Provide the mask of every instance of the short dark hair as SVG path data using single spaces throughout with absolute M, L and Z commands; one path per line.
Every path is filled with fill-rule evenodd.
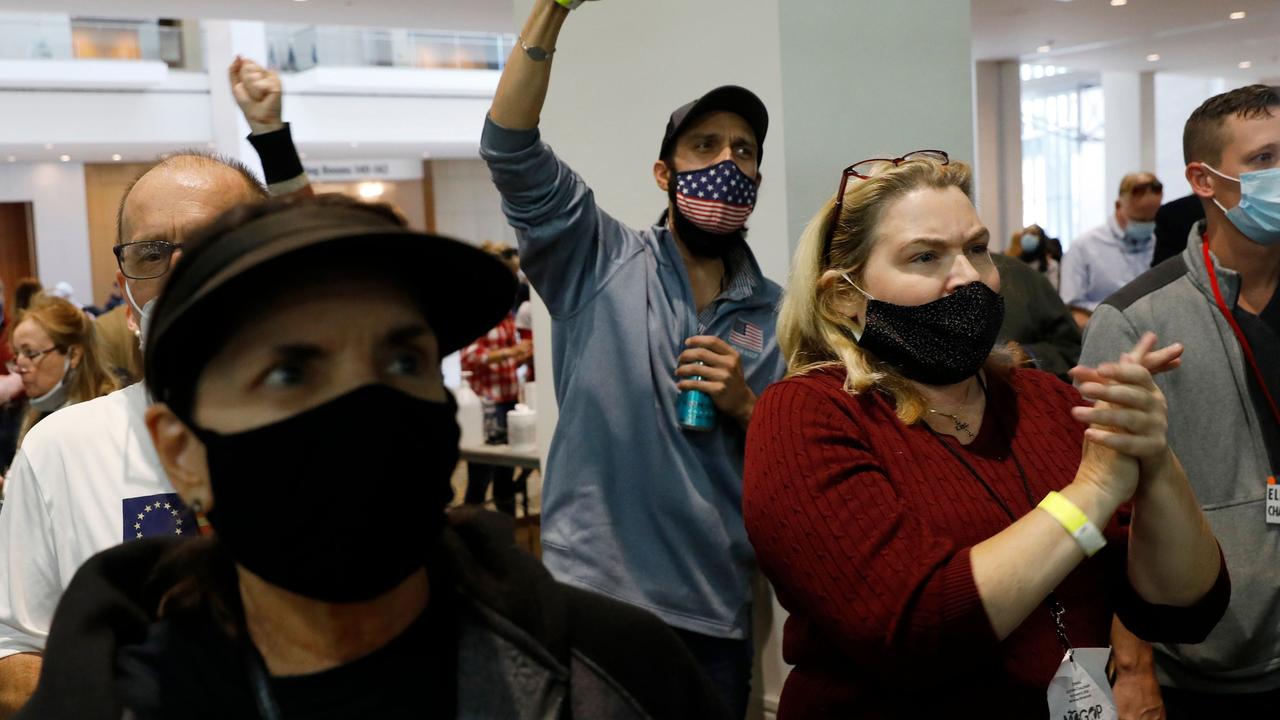
M 131 181 L 122 196 L 117 211 L 116 225 L 117 235 L 117 245 L 124 243 L 123 230 L 123 220 L 126 203 L 134 188 L 141 179 L 155 170 L 163 168 L 199 165 L 223 167 L 236 172 L 245 184 L 245 188 L 253 198 L 261 200 L 269 197 L 268 189 L 246 164 L 239 160 L 225 155 L 194 149 L 188 149 L 169 154 L 148 167 Z
M 1246 120 L 1271 117 L 1273 108 L 1280 107 L 1280 93 L 1275 86 L 1256 84 L 1236 89 L 1211 97 L 1192 113 L 1185 125 L 1183 139 L 1184 163 L 1199 162 L 1219 163 L 1229 140 L 1224 126 L 1226 118 L 1234 116 Z

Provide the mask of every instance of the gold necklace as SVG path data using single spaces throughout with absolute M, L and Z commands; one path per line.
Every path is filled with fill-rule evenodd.
M 975 435 L 971 429 L 970 423 L 962 420 L 955 415 L 938 411 L 932 409 L 928 409 L 929 413 L 945 417 L 951 420 L 954 425 L 954 429 L 958 432 L 964 432 L 971 439 L 975 438 Z

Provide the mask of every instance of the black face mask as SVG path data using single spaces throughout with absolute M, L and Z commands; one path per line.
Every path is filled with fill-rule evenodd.
M 992 351 L 1003 321 L 1005 308 L 1003 297 L 980 282 L 974 282 L 940 299 L 917 306 L 898 305 L 873 299 L 868 300 L 864 330 L 857 344 L 879 359 L 897 368 L 908 378 L 929 385 L 952 385 L 975 375 Z
M 450 479 L 459 457 L 455 403 L 423 400 L 383 385 L 369 385 L 283 421 L 244 432 L 225 435 L 201 429 L 195 431 L 205 445 L 215 506 L 207 517 L 235 561 L 268 582 L 304 596 L 328 602 L 351 602 L 371 599 L 388 592 L 425 564 L 430 550 L 438 540 L 445 523 L 444 509 L 453 496 Z
M 745 243 L 745 229 L 722 234 L 712 233 L 697 227 L 678 209 L 676 198 L 675 169 L 668 164 L 673 181 L 669 183 L 668 191 L 669 199 L 669 216 L 672 228 L 678 238 L 692 254 L 699 257 L 716 259 L 725 257 L 732 248 Z

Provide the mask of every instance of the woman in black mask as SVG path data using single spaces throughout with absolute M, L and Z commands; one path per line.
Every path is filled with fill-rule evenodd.
M 439 360 L 484 332 L 508 312 L 516 278 L 499 261 L 468 244 L 408 231 L 393 210 L 330 196 L 237 208 L 186 244 L 151 319 L 145 358 L 147 387 L 155 401 L 146 417 L 157 452 L 185 506 L 146 508 L 177 517 L 178 538 L 136 541 L 96 556 L 78 572 L 62 601 L 50 637 L 39 687 L 22 718 L 167 718 L 719 717 L 723 711 L 685 649 L 667 627 L 649 614 L 555 583 L 537 561 L 516 549 L 510 524 L 491 513 L 446 514 L 459 437 L 454 404 L 442 381 Z
M 920 151 L 900 158 L 859 162 L 844 171 L 838 192 L 812 222 L 801 240 L 780 316 L 778 338 L 789 363 L 789 376 L 762 395 L 749 428 L 744 487 L 744 517 L 761 566 L 789 612 L 784 657 L 795 665 L 782 694 L 779 718 L 914 718 L 952 715 L 1021 718 L 1113 717 L 1105 664 L 1113 613 L 1141 636 L 1173 642 L 1200 642 L 1225 612 L 1230 583 L 1218 547 L 1165 437 L 1166 407 L 1150 375 L 1176 366 L 1180 347 L 1155 350 L 1152 335 L 1115 363 L 1072 371 L 1080 391 L 1041 371 L 1015 368 L 1002 351 L 993 351 L 1004 310 L 997 271 L 987 251 L 988 234 L 970 200 L 970 170 L 937 151 Z M 1132 527 L 1121 527 L 1116 510 L 1131 501 Z

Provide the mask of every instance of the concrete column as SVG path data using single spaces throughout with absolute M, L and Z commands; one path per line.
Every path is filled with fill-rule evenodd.
M 267 42 L 264 22 L 207 20 L 203 24 L 205 31 L 205 67 L 209 73 L 213 136 L 213 143 L 218 153 L 243 161 L 262 178 L 261 164 L 255 152 L 246 140 L 250 130 L 233 97 L 226 72 L 237 54 L 264 64 L 267 60 Z
M 975 127 L 976 147 L 975 170 L 975 195 L 980 216 L 991 232 L 993 250 L 1005 250 L 1014 231 L 1023 227 L 1022 200 L 1021 83 L 1018 60 L 980 61 L 975 64 Z
M 1105 180 L 1103 186 L 1095 191 L 1103 193 L 1104 207 L 1110 208 L 1117 195 L 1120 182 L 1125 174 L 1145 169 L 1143 165 L 1142 108 L 1142 83 L 1139 73 L 1125 72 L 1102 72 L 1102 80 L 1105 108 Z
M 1148 71 L 1139 74 L 1139 124 L 1140 146 L 1140 166 L 1144 171 L 1154 172 L 1157 164 L 1157 129 L 1156 125 L 1155 72 Z
M 942 0 L 808 0 L 802 3 L 779 0 L 649 0 L 643 3 L 588 3 L 570 17 L 558 42 L 553 79 L 541 125 L 543 138 L 591 185 L 602 208 L 624 222 L 640 228 L 651 224 L 665 207 L 666 198 L 650 175 L 670 110 L 721 84 L 735 83 L 753 89 L 768 106 L 772 120 L 760 168 L 764 178 L 749 240 L 766 276 L 785 284 L 790 257 L 805 224 L 838 187 L 841 169 L 864 158 L 893 156 L 918 149 L 944 149 L 955 159 L 973 163 L 973 110 L 969 4 Z M 774 709 L 788 668 L 781 661 L 779 642 L 784 613 L 762 593 L 754 716 Z M 539 439 L 545 445 L 551 437 L 554 405 L 549 343 L 537 344 Z M 513 0 L 516 27 L 522 25 L 534 0 Z M 535 334 L 549 338 L 549 324 L 543 308 L 535 308 Z

